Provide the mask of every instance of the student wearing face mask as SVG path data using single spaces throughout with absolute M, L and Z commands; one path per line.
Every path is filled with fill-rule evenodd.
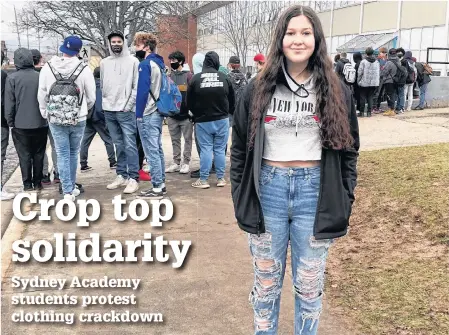
M 182 102 L 180 112 L 179 114 L 168 118 L 168 126 L 172 143 L 173 151 L 173 163 L 165 170 L 168 173 L 178 172 L 182 174 L 186 174 L 190 172 L 190 164 L 192 148 L 192 142 L 193 126 L 189 119 L 189 115 L 186 100 L 187 88 L 193 75 L 189 70 L 184 70 L 185 57 L 183 53 L 179 51 L 175 51 L 169 55 L 170 65 L 172 70 L 170 76 L 170 77 L 177 86 L 181 93 L 182 97 Z M 182 163 L 181 162 L 181 134 L 184 139 L 184 147 Z
M 135 111 L 139 62 L 137 58 L 130 55 L 123 33 L 116 31 L 109 34 L 108 37 L 110 56 L 102 60 L 100 64 L 100 79 L 102 95 L 102 105 L 108 130 L 116 147 L 117 163 L 115 180 L 106 187 L 110 190 L 125 186 L 124 193 L 129 194 L 138 191 L 139 171 L 139 159 L 136 141 L 137 129 Z

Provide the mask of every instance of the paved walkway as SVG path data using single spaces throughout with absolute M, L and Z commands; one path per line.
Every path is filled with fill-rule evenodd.
M 233 335 L 250 334 L 252 330 L 252 312 L 247 299 L 252 283 L 252 266 L 245 235 L 235 224 L 229 186 L 220 189 L 213 186 L 207 190 L 197 190 L 190 186 L 192 179 L 185 175 L 169 174 L 167 182 L 168 194 L 175 206 L 175 217 L 161 228 L 153 228 L 147 223 L 126 222 L 118 223 L 113 218 L 112 198 L 121 192 L 107 190 L 105 186 L 115 175 L 109 168 L 104 145 L 97 136 L 90 147 L 89 165 L 93 166 L 93 171 L 78 175 L 86 190 L 81 199 L 96 198 L 102 205 L 102 218 L 88 229 L 76 227 L 75 223 L 61 222 L 55 218 L 51 223 L 35 221 L 26 224 L 12 218 L 2 240 L 2 334 L 36 334 L 40 332 L 59 334 L 90 334 L 96 332 L 103 334 L 220 334 Z M 62 291 L 47 289 L 30 289 L 29 293 L 81 295 L 129 295 L 136 293 L 138 301 L 137 307 L 105 306 L 94 306 L 87 309 L 80 306 L 48 306 L 44 308 L 33 306 L 24 307 L 25 311 L 52 310 L 60 312 L 104 312 L 112 310 L 121 311 L 163 313 L 164 324 L 122 324 L 105 323 L 87 326 L 78 322 L 73 326 L 29 323 L 19 324 L 11 322 L 11 313 L 22 309 L 11 304 L 11 295 L 21 292 L 11 287 L 12 276 L 31 277 L 37 275 L 44 278 L 65 278 L 70 280 L 75 276 L 86 278 L 100 278 L 107 276 L 114 278 L 142 278 L 141 289 L 136 292 L 124 289 L 94 289 L 66 288 Z M 45 239 L 53 242 L 53 233 L 77 233 L 77 239 L 81 240 L 91 233 L 100 233 L 103 240 L 142 240 L 145 233 L 152 233 L 153 238 L 163 235 L 166 240 L 192 240 L 192 250 L 182 269 L 174 269 L 168 264 L 155 262 L 138 264 L 120 263 L 87 264 L 83 263 L 38 263 L 34 260 L 24 264 L 11 262 L 11 242 L 20 239 L 38 240 Z M 371 150 L 387 147 L 449 141 L 448 109 L 427 111 L 428 118 L 416 117 L 412 120 L 406 117 L 390 118 L 380 116 L 360 120 L 362 149 Z M 293 334 L 293 302 L 291 270 L 288 266 L 283 291 L 279 334 Z M 347 325 L 343 324 L 337 310 L 328 308 L 326 301 L 320 325 L 320 335 L 353 334 Z M 11 190 L 20 191 L 20 171 L 17 170 L 7 184 Z M 43 191 L 39 197 L 60 199 L 56 186 L 50 186 Z M 164 148 L 168 165 L 171 155 L 171 143 L 166 128 L 164 128 Z M 9 222 L 11 215 L 11 202 L 2 203 L 2 222 Z M 198 158 L 194 152 L 192 167 L 198 166 Z M 148 183 L 141 183 L 141 188 L 146 188 Z M 135 196 L 124 196 L 129 201 Z

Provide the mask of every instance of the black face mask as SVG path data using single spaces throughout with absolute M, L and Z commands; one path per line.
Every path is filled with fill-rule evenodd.
M 123 47 L 119 45 L 115 45 L 111 46 L 112 51 L 117 54 L 121 53 L 123 49 Z
M 146 52 L 143 50 L 137 50 L 136 53 L 136 57 L 142 59 L 146 58 L 145 57 Z
M 177 70 L 179 68 L 180 64 L 179 62 L 173 62 L 175 63 L 171 63 L 171 67 L 173 70 Z

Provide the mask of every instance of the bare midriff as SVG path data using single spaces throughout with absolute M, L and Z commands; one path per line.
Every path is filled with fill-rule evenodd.
M 315 167 L 320 165 L 320 161 L 319 160 L 307 161 L 273 161 L 265 159 L 263 159 L 263 163 L 267 165 L 282 168 L 292 168 L 296 167 L 303 168 Z

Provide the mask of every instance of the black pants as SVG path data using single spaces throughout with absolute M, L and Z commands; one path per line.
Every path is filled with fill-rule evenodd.
M 362 87 L 357 86 L 359 85 L 354 84 L 354 97 L 356 104 L 356 110 L 362 111 L 361 107 L 362 108 L 363 108 L 361 104 L 361 91 Z
M 360 102 L 361 104 L 360 109 L 361 107 L 360 112 L 363 113 L 365 112 L 365 104 L 367 103 L 368 105 L 367 112 L 370 113 L 372 112 L 373 102 L 374 93 L 376 89 L 376 87 L 360 87 Z
M 2 124 L 1 131 L 1 177 L 3 182 L 3 172 L 4 162 L 6 158 L 7 149 L 9 141 L 9 127 L 3 127 L 3 125 Z
M 19 159 L 20 169 L 21 169 L 23 185 L 27 187 L 35 186 L 41 183 L 43 176 L 43 166 L 45 150 L 46 151 L 48 127 L 44 127 L 36 129 L 22 129 L 12 128 L 12 137 Z
M 145 154 L 143 148 L 143 147 L 139 133 L 139 132 L 137 129 L 136 142 L 138 150 L 139 160 L 139 169 L 141 170 L 143 166 L 143 162 L 145 158 Z
M 375 108 L 380 109 L 381 102 L 383 101 L 383 97 L 385 92 L 385 84 L 381 83 L 380 84 L 376 89 L 374 93 L 373 100 L 373 104 Z
M 100 121 L 94 122 L 91 120 L 87 120 L 85 129 L 81 145 L 80 154 L 80 164 L 82 168 L 88 165 L 87 161 L 88 159 L 88 150 L 91 143 L 97 132 L 103 141 L 106 148 L 107 153 L 110 164 L 116 164 L 116 158 L 114 146 L 111 137 L 104 121 Z
M 388 108 L 394 110 L 395 108 L 395 104 L 397 100 L 397 91 L 394 83 L 388 83 L 384 84 L 387 98 Z

